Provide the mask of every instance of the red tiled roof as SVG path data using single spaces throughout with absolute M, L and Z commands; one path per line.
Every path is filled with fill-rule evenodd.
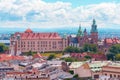
M 105 55 L 103 54 L 93 54 L 89 53 L 88 55 L 97 60 L 106 60 L 107 59 Z
M 39 53 L 35 54 L 34 53 L 33 58 L 42 58 L 41 54 Z
M 116 44 L 120 43 L 120 39 L 116 38 L 109 38 L 105 39 L 105 42 L 108 44 Z
M 88 53 L 84 52 L 86 53 L 71 53 L 71 57 L 77 58 L 78 59 L 83 58 L 88 55 L 89 56 L 90 56 L 95 59 L 98 60 L 106 60 L 106 56 L 103 54 L 98 54 Z
M 71 57 L 79 58 L 83 58 L 88 54 L 86 53 L 71 53 L 71 55 L 70 53 Z
M 113 43 L 112 39 L 105 39 L 106 43 L 111 44 Z
M 16 36 L 19 34 L 21 37 L 21 39 L 61 39 L 60 35 L 59 34 L 54 32 L 50 33 L 25 33 L 27 32 L 23 33 L 18 33 L 18 32 L 13 35 Z
M 15 60 L 23 60 L 26 59 L 22 56 L 14 56 L 6 54 L 0 54 L 0 62 L 4 61 Z

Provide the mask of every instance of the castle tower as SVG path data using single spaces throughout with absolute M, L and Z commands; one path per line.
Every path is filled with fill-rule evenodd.
M 79 43 L 79 47 L 81 47 L 83 44 L 84 37 L 83 34 L 81 27 L 81 25 L 79 25 L 79 27 L 77 35 L 78 43 Z
M 92 39 L 91 43 L 96 44 L 97 44 L 98 40 L 98 32 L 96 23 L 95 19 L 93 19 L 93 23 L 91 27 L 91 41 Z

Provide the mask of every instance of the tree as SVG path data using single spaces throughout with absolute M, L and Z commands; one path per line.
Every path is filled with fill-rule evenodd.
M 47 60 L 51 60 L 57 57 L 53 54 L 50 54 Z
M 75 78 L 79 78 L 78 74 L 76 74 L 72 77 Z
M 86 59 L 91 59 L 91 56 L 87 56 L 89 55 L 85 56 Z
M 75 73 L 73 72 L 75 71 L 71 70 L 68 72 L 73 75 Z
M 120 44 L 116 44 L 112 46 L 111 46 L 109 50 L 110 52 L 111 53 L 116 54 L 120 53 Z
M 75 52 L 78 53 L 80 52 L 80 49 L 76 47 L 69 46 L 65 48 L 64 52 L 71 53 Z
M 120 60 L 120 54 L 116 54 L 116 56 L 115 54 L 116 60 Z
M 84 44 L 83 49 L 84 52 L 87 52 L 88 51 L 96 53 L 98 50 L 97 45 L 93 44 Z
M 3 52 L 4 52 L 9 49 L 8 48 L 7 46 L 4 45 L 6 44 L 0 43 L 0 53 Z
M 66 62 L 70 62 L 79 61 L 77 59 L 70 57 L 66 57 L 68 58 L 63 58 L 63 60 L 65 60 Z
M 34 54 L 31 50 L 25 54 L 28 56 L 32 56 Z
M 114 60 L 114 57 L 115 55 L 111 53 L 106 55 L 107 56 L 107 60 Z

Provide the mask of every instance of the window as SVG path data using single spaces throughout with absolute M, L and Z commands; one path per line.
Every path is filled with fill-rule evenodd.
M 112 78 L 112 74 L 110 74 L 110 78 Z
M 120 78 L 120 75 L 118 75 L 118 78 Z

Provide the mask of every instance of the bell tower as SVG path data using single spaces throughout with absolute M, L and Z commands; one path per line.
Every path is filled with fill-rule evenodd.
M 96 44 L 97 44 L 98 40 L 98 32 L 96 22 L 94 18 L 93 21 L 91 28 L 91 41 L 92 39 L 91 43 Z

